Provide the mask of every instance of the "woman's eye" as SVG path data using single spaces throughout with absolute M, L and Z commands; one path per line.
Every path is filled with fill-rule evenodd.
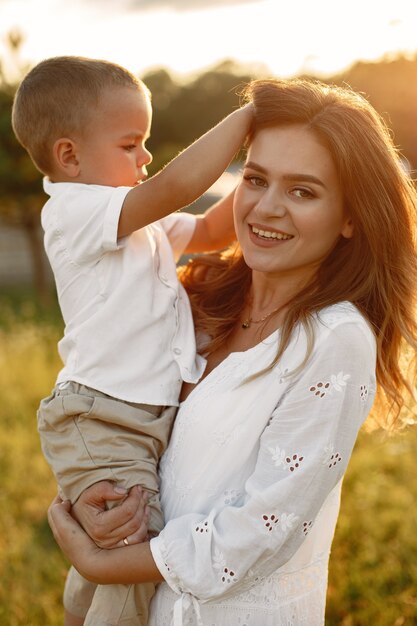
M 131 144 L 124 146 L 124 149 L 129 152 L 135 149 L 135 144 Z
M 299 198 L 313 198 L 314 194 L 308 189 L 304 188 L 295 188 L 291 190 L 291 194 L 292 194 Z
M 263 187 L 267 186 L 267 185 L 266 181 L 262 178 L 257 176 L 250 175 L 246 175 L 245 177 L 244 175 L 244 180 L 248 181 L 250 185 L 261 187 Z

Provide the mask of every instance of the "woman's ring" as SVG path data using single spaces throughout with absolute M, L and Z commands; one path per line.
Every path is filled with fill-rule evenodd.
M 129 544 L 127 537 L 123 539 L 123 542 L 125 546 L 128 546 Z

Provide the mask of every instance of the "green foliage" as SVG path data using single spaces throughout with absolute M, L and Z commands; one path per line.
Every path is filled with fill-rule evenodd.
M 45 516 L 45 511 L 56 489 L 50 472 L 43 459 L 36 431 L 36 410 L 41 396 L 48 394 L 59 366 L 56 350 L 58 331 L 54 326 L 36 324 L 29 320 L 28 310 L 23 309 L 23 319 L 14 320 L 14 326 L 7 331 L 0 329 L 0 391 L 2 399 L 0 410 L 0 577 L 0 623 L 8 626 L 37 625 L 57 626 L 62 623 L 61 600 L 62 587 L 66 570 L 66 565 L 51 535 Z M 3 316 L 7 306 L 2 303 Z M 9 322 L 14 314 L 9 310 Z
M 46 319 L 40 308 L 10 292 L 8 299 L 0 302 L 0 541 L 0 624 L 11 626 L 54 626 L 62 623 L 61 594 L 67 564 L 54 544 L 46 522 L 45 511 L 55 492 L 55 484 L 40 451 L 36 429 L 36 409 L 40 398 L 49 393 L 60 365 L 56 350 L 61 324 L 56 308 Z M 415 470 L 417 434 L 416 429 L 385 440 L 379 433 L 361 434 L 344 485 L 341 513 L 332 552 L 326 626 L 399 626 L 417 624 L 417 521 L 416 517 L 417 477 Z M 154 122 L 149 147 L 154 154 L 152 174 L 184 147 L 239 104 L 235 89 L 252 78 L 244 70 L 227 63 L 180 85 L 164 70 L 147 74 L 144 79 L 153 94 Z M 417 120 L 415 106 L 417 99 L 417 58 L 389 60 L 379 63 L 358 63 L 342 75 L 333 78 L 330 82 L 347 83 L 365 94 L 394 130 L 395 142 L 413 166 L 417 168 Z M 10 116 L 14 89 L 3 82 L 0 86 L 0 215 L 18 223 L 27 224 L 29 216 L 37 215 L 44 200 L 39 174 L 13 136 Z
M 241 68 L 230 62 L 224 62 L 213 69 L 198 76 L 193 80 L 184 84 L 175 83 L 173 79 L 166 70 L 155 71 L 147 74 L 142 78 L 151 91 L 154 111 L 151 136 L 148 142 L 148 146 L 154 157 L 153 163 L 149 169 L 152 174 L 168 161 L 233 110 L 239 106 L 238 88 L 254 78 Z
M 415 429 L 390 437 L 377 432 L 371 434 L 361 433 L 344 483 L 341 512 L 331 556 L 327 616 L 327 625 L 342 624 L 346 626 L 379 625 L 399 626 L 417 623 L 417 511 L 415 505 L 417 490 L 417 475 L 415 471 L 415 453 L 417 446 L 417 430 Z
M 239 89 L 253 78 L 262 78 L 261 72 L 254 74 L 231 62 L 227 61 L 183 84 L 176 83 L 171 75 L 163 69 L 146 74 L 143 78 L 153 94 L 154 118 L 151 138 L 147 144 L 154 155 L 154 162 L 149 170 L 153 173 L 178 152 L 239 105 Z M 417 100 L 417 56 L 413 58 L 400 57 L 393 59 L 386 59 L 379 62 L 357 62 L 342 74 L 327 78 L 328 82 L 343 85 L 349 85 L 354 89 L 363 93 L 386 120 L 393 132 L 394 140 L 401 153 L 408 159 L 412 167 L 417 168 L 417 117 L 415 113 L 415 104 Z
M 41 175 L 35 168 L 26 152 L 20 145 L 14 135 L 11 123 L 11 112 L 13 100 L 13 89 L 9 86 L 5 86 L 0 92 L 0 215 L 17 224 L 24 224 L 28 218 L 28 214 L 39 214 L 40 209 L 45 200 L 41 183 Z
M 230 61 L 226 61 L 184 83 L 178 82 L 164 69 L 149 72 L 142 77 L 152 93 L 154 116 L 151 137 L 147 144 L 154 156 L 154 161 L 150 168 L 150 173 L 154 173 L 176 154 L 239 105 L 239 89 L 252 79 L 262 77 Z M 345 72 L 327 80 L 339 84 L 347 84 L 364 93 L 393 129 L 395 142 L 413 166 L 417 165 L 417 118 L 415 114 L 415 104 L 417 100 L 417 57 L 410 59 L 400 57 L 375 63 L 358 62 Z M 31 162 L 27 154 L 14 137 L 11 125 L 11 110 L 15 86 L 0 82 L 0 214 L 13 210 L 15 215 L 23 217 L 29 205 L 38 211 L 45 198 L 41 188 L 41 176 Z
M 60 323 L 52 317 L 47 321 L 30 302 L 13 293 L 0 301 L 0 393 L 2 400 L 0 404 L 0 580 L 0 623 L 9 626 L 57 626 L 62 623 L 61 597 L 67 565 L 54 542 L 46 520 L 46 510 L 56 491 L 54 480 L 42 456 L 36 430 L 36 411 L 40 398 L 49 393 L 60 365 L 56 350 L 56 343 L 62 331 Z M 345 480 L 342 497 L 342 507 L 331 556 L 326 626 L 405 626 L 417 623 L 417 513 L 415 505 L 417 494 L 417 475 L 415 471 L 415 457 L 417 446 L 417 428 L 393 437 L 386 437 L 377 432 L 360 436 Z
M 417 118 L 416 114 L 417 94 L 417 56 L 413 58 L 400 57 L 392 59 L 387 59 L 378 63 L 367 63 L 359 62 L 355 64 L 346 72 L 333 79 L 339 83 L 346 83 L 356 90 L 367 96 L 374 107 L 385 119 L 388 125 L 393 131 L 393 138 L 401 153 L 407 158 L 414 168 L 417 168 Z

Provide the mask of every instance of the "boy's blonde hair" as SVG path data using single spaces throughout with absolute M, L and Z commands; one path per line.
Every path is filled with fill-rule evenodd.
M 99 103 L 101 95 L 107 90 L 113 88 L 132 88 L 142 92 L 149 98 L 149 91 L 142 81 L 121 66 L 107 61 L 74 56 L 63 56 L 46 59 L 35 66 L 24 78 L 15 95 L 12 113 L 12 123 L 15 134 L 20 143 L 25 147 L 37 168 L 43 173 L 48 175 L 53 171 L 52 148 L 55 141 L 62 137 L 81 134 L 88 125 Z

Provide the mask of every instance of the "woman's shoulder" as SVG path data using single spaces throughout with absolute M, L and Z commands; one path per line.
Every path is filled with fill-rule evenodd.
M 350 341 L 358 341 L 363 340 L 373 347 L 375 346 L 375 336 L 370 323 L 355 305 L 348 301 L 344 301 L 329 306 L 322 309 L 315 315 L 316 326 L 315 331 L 319 337 L 325 337 L 331 335 L 333 339 L 337 336 L 345 343 L 349 344 Z
M 354 304 L 348 301 L 343 301 L 325 307 L 316 313 L 316 318 L 319 323 L 329 328 L 338 326 L 342 324 L 351 323 L 365 324 L 369 328 L 370 328 L 369 324 L 365 317 Z

